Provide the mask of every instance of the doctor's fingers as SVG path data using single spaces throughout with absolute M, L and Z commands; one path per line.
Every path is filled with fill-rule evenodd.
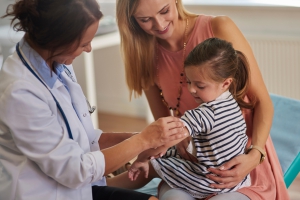
M 188 137 L 188 133 L 184 131 L 184 129 L 180 127 L 181 128 L 175 128 L 170 130 L 166 130 L 166 131 L 160 133 L 159 140 L 155 143 L 156 147 L 158 147 L 162 145 L 167 145 L 167 146 L 174 141 L 178 141 L 176 143 L 180 141 L 186 137 L 187 135 Z
M 180 128 L 181 129 L 183 129 L 184 125 L 184 124 L 180 119 L 175 117 L 169 116 L 170 117 L 165 117 L 161 118 L 154 122 L 155 123 L 160 126 L 161 126 L 164 131 L 167 132 L 167 131 Z M 179 131 L 179 132 L 183 132 L 183 130 L 174 130 L 174 131 L 170 133 L 176 134 Z
M 183 123 L 179 121 L 179 120 L 172 117 L 168 117 L 166 118 L 161 118 L 147 126 L 139 135 L 139 136 L 143 138 L 142 140 L 147 142 L 150 146 L 150 148 L 155 148 L 165 144 L 168 142 L 178 139 L 183 138 L 185 132 L 183 127 Z
M 183 123 L 179 118 L 171 116 L 167 116 L 169 117 L 164 117 L 160 118 L 153 123 L 156 123 L 162 125 L 162 126 L 169 125 L 169 129 L 170 128 L 180 127 L 183 126 Z
M 175 134 L 179 131 L 174 130 L 170 132 L 169 131 L 173 129 L 180 128 L 182 129 L 183 125 L 184 126 L 183 122 L 181 122 L 178 118 L 172 117 L 163 117 L 165 118 L 161 118 L 151 123 L 144 131 L 147 132 L 156 132 L 160 134 L 163 133 L 171 133 Z

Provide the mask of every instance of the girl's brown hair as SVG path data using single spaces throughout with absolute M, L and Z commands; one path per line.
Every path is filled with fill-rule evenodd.
M 12 27 L 17 31 L 25 31 L 25 39 L 42 49 L 49 50 L 50 54 L 50 58 L 58 55 L 64 52 L 69 52 L 73 50 L 69 48 L 74 46 L 74 42 L 77 48 L 84 33 L 89 26 L 102 18 L 102 13 L 96 0 L 52 0 L 48 1 L 40 0 L 19 0 L 15 3 L 8 6 L 6 13 L 2 18 L 12 16 L 11 25 L 16 21 L 17 21 Z M 53 55 L 55 51 L 56 55 Z
M 127 84 L 130 92 L 130 98 L 134 92 L 134 97 L 140 96 L 143 90 L 148 88 L 154 84 L 155 76 L 155 37 L 146 33 L 138 24 L 133 16 L 134 13 L 139 4 L 139 0 L 117 0 L 116 10 L 117 20 L 118 25 L 120 33 L 121 41 L 121 47 L 122 55 L 125 67 L 126 77 Z M 177 0 L 176 4 L 179 16 L 179 19 L 186 19 L 187 16 L 197 16 L 192 14 L 185 10 L 182 4 L 182 0 Z
M 228 78 L 232 78 L 233 80 L 228 89 L 236 100 L 240 107 L 250 109 L 254 108 L 255 101 L 249 102 L 249 103 L 244 101 L 245 96 L 249 85 L 250 77 L 250 70 L 248 62 L 246 58 L 243 53 L 233 48 L 231 43 L 217 38 L 209 38 L 196 46 L 189 54 L 186 59 L 184 63 L 185 68 L 190 66 L 203 67 L 204 65 L 208 67 L 208 77 L 217 82 L 222 82 Z

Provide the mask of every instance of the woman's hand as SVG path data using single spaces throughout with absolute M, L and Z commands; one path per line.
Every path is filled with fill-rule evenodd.
M 245 178 L 259 163 L 261 154 L 257 151 L 250 151 L 249 154 L 245 154 L 237 156 L 221 166 L 222 167 L 216 168 L 210 168 L 207 170 L 214 174 L 211 174 L 207 175 L 208 178 L 218 183 L 220 184 L 211 184 L 210 186 L 213 188 L 223 189 L 224 188 L 231 188 L 235 186 Z
M 198 162 L 197 158 L 191 154 L 187 151 L 187 148 L 191 140 L 191 137 L 187 137 L 187 138 L 183 140 L 179 143 L 175 145 L 176 149 L 177 149 L 178 153 L 183 159 L 188 160 L 192 162 Z
M 146 143 L 148 148 L 156 148 L 161 146 L 172 141 L 180 139 L 186 137 L 188 133 L 187 133 L 183 127 L 185 125 L 178 118 L 169 116 L 171 117 L 167 117 L 161 118 L 152 123 L 143 130 L 139 135 L 141 143 L 144 144 Z

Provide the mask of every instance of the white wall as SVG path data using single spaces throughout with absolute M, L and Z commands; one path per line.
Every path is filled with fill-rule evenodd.
M 6 9 L 8 5 L 14 3 L 14 0 L 0 0 L 0 17 L 4 15 L 6 13 Z M 11 23 L 9 22 L 11 21 L 7 18 L 2 19 L 1 17 L 0 22 L 0 26 L 3 25 Z
M 253 34 L 266 35 L 272 34 L 279 35 L 291 35 L 299 37 L 300 31 L 300 7 L 290 7 L 268 6 L 222 6 L 212 5 L 214 6 L 206 5 L 186 5 L 185 7 L 190 11 L 195 13 L 199 13 L 215 15 L 226 15 L 230 17 L 237 25 L 246 37 Z

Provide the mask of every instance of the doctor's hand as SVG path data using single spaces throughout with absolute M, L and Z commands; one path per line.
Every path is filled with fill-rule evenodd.
M 247 154 L 239 155 L 233 158 L 229 161 L 218 168 L 210 168 L 208 169 L 212 174 L 207 175 L 208 178 L 218 183 L 215 184 L 211 184 L 210 186 L 214 188 L 218 188 L 220 189 L 227 188 L 231 188 L 235 186 L 245 178 L 259 163 L 260 158 L 260 154 L 255 151 L 251 151 Z
M 180 139 L 182 139 L 188 135 L 184 128 L 183 129 L 184 125 L 178 118 L 169 116 L 170 117 L 167 117 L 161 118 L 147 126 L 140 134 L 141 142 L 147 145 L 148 148 L 154 148 L 154 149 L 172 141 Z

